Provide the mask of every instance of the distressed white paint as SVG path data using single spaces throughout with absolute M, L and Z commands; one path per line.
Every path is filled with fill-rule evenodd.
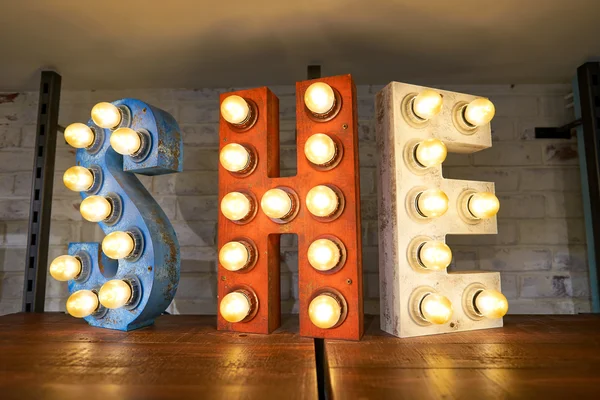
M 408 124 L 402 112 L 402 100 L 411 93 L 419 93 L 424 87 L 392 82 L 377 94 L 376 101 L 377 147 L 378 151 L 379 257 L 381 308 L 381 329 L 398 337 L 407 337 L 495 327 L 502 326 L 502 319 L 470 319 L 463 309 L 463 292 L 470 284 L 480 283 L 489 289 L 500 290 L 500 274 L 495 272 L 464 272 L 458 273 L 419 271 L 410 266 L 408 250 L 411 241 L 418 236 L 426 236 L 444 242 L 446 234 L 497 234 L 497 223 L 495 217 L 474 224 L 468 223 L 460 216 L 461 205 L 459 199 L 464 190 L 486 191 L 494 192 L 494 183 L 443 179 L 443 166 L 431 168 L 425 173 L 419 174 L 414 172 L 407 157 L 407 147 L 427 138 L 436 138 L 444 142 L 450 152 L 469 153 L 491 147 L 491 136 L 490 125 L 479 127 L 474 134 L 466 135 L 457 130 L 452 121 L 453 108 L 457 102 L 469 102 L 477 97 L 448 91 L 439 91 L 443 96 L 443 110 L 423 127 L 416 128 Z M 414 321 L 410 314 L 410 297 L 414 290 L 427 285 L 452 301 L 454 314 L 447 324 L 422 326 Z M 417 187 L 430 188 L 441 188 L 449 197 L 449 209 L 443 216 L 425 221 L 414 219 L 414 206 L 407 200 Z

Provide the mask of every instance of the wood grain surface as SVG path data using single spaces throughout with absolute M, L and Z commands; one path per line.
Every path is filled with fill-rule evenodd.
M 284 397 L 288 399 L 317 399 L 317 389 L 313 340 L 298 336 L 298 317 L 283 318 L 282 327 L 269 336 L 216 331 L 216 316 L 161 316 L 154 326 L 127 333 L 90 327 L 86 322 L 63 314 L 48 313 L 43 314 L 14 314 L 0 317 L 0 399 L 119 400 L 140 399 L 267 399 Z
M 401 339 L 383 333 L 379 328 L 379 317 L 365 317 L 365 336 L 360 343 L 326 340 L 325 349 L 333 399 L 455 399 L 520 398 L 531 399 L 600 398 L 600 315 L 570 315 L 566 316 L 506 316 L 504 328 Z

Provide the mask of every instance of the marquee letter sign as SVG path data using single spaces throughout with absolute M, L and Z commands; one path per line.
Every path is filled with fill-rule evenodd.
M 298 240 L 300 334 L 304 336 L 359 340 L 362 335 L 363 325 L 360 202 L 356 101 L 355 87 L 350 76 L 339 76 L 297 83 L 297 175 L 293 177 L 279 177 L 279 101 L 267 87 L 221 94 L 219 193 L 220 208 L 218 240 L 219 252 L 219 306 L 218 329 L 242 332 L 270 333 L 280 325 L 280 234 L 297 232 Z
M 497 234 L 496 214 L 499 208 L 493 183 L 443 179 L 441 165 L 448 152 L 470 153 L 491 147 L 490 121 L 494 114 L 494 106 L 489 100 L 468 95 L 394 82 L 386 86 L 376 97 L 377 133 L 377 145 L 379 152 L 378 176 L 380 288 L 381 296 L 381 330 L 400 337 L 407 337 L 502 326 L 502 317 L 509 308 L 506 299 L 500 292 L 500 274 L 495 272 L 475 272 L 449 273 L 445 271 L 452 259 L 451 249 L 445 244 L 445 234 Z
M 63 178 L 65 185 L 71 190 L 81 192 L 82 202 L 79 210 L 86 220 L 98 223 L 106 235 L 102 243 L 69 243 L 69 255 L 60 256 L 51 263 L 50 272 L 55 279 L 68 282 L 70 296 L 67 302 L 67 311 L 75 317 L 84 318 L 92 326 L 128 331 L 149 325 L 167 308 L 174 296 L 179 282 L 180 264 L 179 245 L 174 231 L 166 215 L 134 174 L 157 175 L 182 171 L 183 145 L 179 127 L 171 114 L 134 99 L 124 99 L 110 103 L 99 103 L 92 110 L 92 119 L 88 124 L 74 123 L 65 129 L 65 140 L 77 150 L 77 165 L 68 169 Z

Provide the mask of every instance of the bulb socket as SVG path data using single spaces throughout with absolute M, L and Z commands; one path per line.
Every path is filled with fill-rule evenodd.
M 91 126 L 87 125 L 92 131 L 94 135 L 94 140 L 91 145 L 85 148 L 86 151 L 91 154 L 95 154 L 101 149 L 104 142 L 105 135 L 104 134 L 104 130 L 101 128 L 96 126 L 96 125 Z
M 466 120 L 465 116 L 465 112 L 467 107 L 469 103 L 465 102 L 459 102 L 453 107 L 452 114 L 452 120 L 455 127 L 459 132 L 465 135 L 473 135 L 478 129 L 478 127 L 471 124 Z
M 421 176 L 428 174 L 438 174 L 441 167 L 427 167 L 421 164 L 418 160 L 416 154 L 419 144 L 423 141 L 419 140 L 412 140 L 405 144 L 403 153 L 404 157 L 403 158 L 404 162 L 407 167 L 413 174 Z
M 92 268 L 92 263 L 90 255 L 86 252 L 80 249 L 74 256 L 80 263 L 81 267 L 81 271 L 78 276 L 74 278 L 74 281 L 79 284 L 86 282 L 89 278 L 91 274 Z
M 140 148 L 134 153 L 129 156 L 133 162 L 139 163 L 145 160 L 148 156 L 150 152 L 152 145 L 152 137 L 148 131 L 144 129 L 139 129 L 134 131 L 136 132 L 140 138 L 141 143 L 140 144 Z
M 315 113 L 309 109 L 303 100 L 304 109 L 306 113 L 309 118 L 316 122 L 326 122 L 331 120 L 335 118 L 339 113 L 342 107 L 342 99 L 340 94 L 333 86 L 329 85 L 333 91 L 334 95 L 334 102 L 331 108 L 327 112 L 323 113 Z M 304 99 L 304 93 L 302 93 L 301 98 Z
M 329 287 L 324 287 L 314 291 L 307 304 L 307 313 L 308 311 L 308 305 L 317 297 L 321 295 L 326 295 L 332 298 L 337 302 L 341 309 L 341 313 L 338 322 L 334 326 L 323 330 L 330 330 L 338 327 L 343 324 L 347 316 L 348 312 L 348 305 L 346 300 L 344 296 L 337 290 L 333 288 Z
M 122 280 L 130 286 L 131 290 L 131 299 L 122 307 L 128 310 L 132 310 L 136 308 L 139 304 L 141 300 L 142 296 L 142 287 L 141 282 L 137 276 L 133 275 L 128 275 L 122 279 Z
M 255 125 L 258 118 L 259 113 L 258 108 L 256 104 L 253 100 L 243 97 L 242 97 L 246 102 L 248 106 L 249 111 L 246 119 L 238 124 L 233 124 L 223 119 L 232 130 L 239 133 L 248 131 Z
M 132 119 L 132 114 L 130 108 L 123 104 L 118 106 L 117 107 L 121 116 L 121 120 L 119 124 L 115 127 L 110 129 L 110 131 L 113 131 L 119 128 L 126 127 L 130 127 Z
M 229 292 L 224 295 L 226 295 L 230 293 L 235 292 L 242 294 L 248 301 L 250 305 L 250 309 L 246 317 L 242 320 L 236 323 L 245 323 L 251 321 L 257 314 L 259 307 L 259 303 L 258 298 L 255 292 L 249 286 L 243 285 L 239 285 L 241 286 L 236 286 L 232 288 Z
M 123 259 L 130 262 L 134 262 L 139 260 L 139 259 L 143 253 L 144 249 L 144 237 L 141 231 L 136 227 L 134 227 L 124 231 L 131 236 L 134 242 L 134 247 L 130 255 L 129 255 Z
M 421 273 L 432 274 L 439 271 L 434 271 L 427 268 L 425 266 L 422 262 L 420 256 L 420 252 L 425 243 L 429 241 L 436 241 L 433 238 L 425 236 L 417 236 L 411 240 L 407 248 L 407 253 L 406 255 L 408 263 L 414 271 Z
M 91 187 L 84 193 L 92 195 L 97 194 L 97 193 L 102 186 L 103 182 L 103 173 L 101 168 L 97 165 L 91 165 L 88 169 L 92 174 L 93 178 L 93 182 Z
M 98 308 L 88 317 L 92 317 L 99 320 L 105 317 L 108 311 L 108 309 L 101 304 L 99 300 L 98 301 Z M 98 290 L 96 289 L 91 289 L 92 292 L 97 296 L 98 296 Z
M 414 111 L 414 101 L 418 94 L 413 92 L 406 95 L 403 99 L 401 103 L 401 112 L 405 121 L 412 127 L 419 129 L 424 128 L 430 124 L 430 120 L 419 117 Z
M 229 173 L 234 176 L 240 178 L 246 177 L 252 174 L 256 168 L 258 163 L 258 154 L 255 149 L 251 144 L 243 143 L 237 143 L 241 146 L 248 152 L 249 157 L 248 162 L 242 170 L 233 172 L 225 169 Z
M 480 293 L 486 289 L 484 285 L 480 283 L 473 283 L 467 286 L 463 292 L 462 299 L 462 304 L 463 310 L 467 316 L 471 319 L 475 321 L 481 320 L 485 318 L 479 311 L 476 306 L 475 302 L 477 297 Z
M 111 192 L 105 196 L 106 200 L 110 203 L 111 207 L 111 212 L 109 216 L 102 222 L 109 226 L 115 225 L 120 219 L 122 215 L 123 205 L 122 201 L 119 195 Z
M 413 291 L 410 296 L 409 301 L 409 313 L 411 318 L 417 325 L 422 326 L 429 326 L 433 324 L 427 320 L 423 314 L 421 308 L 422 303 L 426 296 L 437 293 L 437 292 L 434 288 L 427 286 L 420 286 Z
M 477 193 L 476 191 L 471 189 L 467 189 L 460 194 L 457 199 L 458 213 L 461 219 L 466 223 L 471 225 L 475 225 L 480 223 L 484 221 L 484 220 L 476 217 L 472 214 L 469 208 L 469 204 L 472 197 L 474 195 Z

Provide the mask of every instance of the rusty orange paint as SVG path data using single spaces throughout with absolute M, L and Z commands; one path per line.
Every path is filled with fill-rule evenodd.
M 258 158 L 256 169 L 246 177 L 237 177 L 219 165 L 219 202 L 228 193 L 234 191 L 250 191 L 259 203 L 266 190 L 280 186 L 292 188 L 299 196 L 298 215 L 287 224 L 279 224 L 272 221 L 259 209 L 252 221 L 242 225 L 230 221 L 219 212 L 218 249 L 228 242 L 240 238 L 251 238 L 258 250 L 258 258 L 255 266 L 247 272 L 231 272 L 219 265 L 219 299 L 239 287 L 249 287 L 257 294 L 259 304 L 256 316 L 248 322 L 230 323 L 218 316 L 218 329 L 255 333 L 270 333 L 280 325 L 280 235 L 284 233 L 296 233 L 298 237 L 299 299 L 300 335 L 311 337 L 359 340 L 363 332 L 363 302 L 359 167 L 356 98 L 356 89 L 350 74 L 296 83 L 297 142 L 297 176 L 279 178 L 279 107 L 277 98 L 267 87 L 221 94 L 221 102 L 233 93 L 255 103 L 258 113 L 256 123 L 248 130 L 241 133 L 220 117 L 220 148 L 231 143 L 243 144 L 255 149 Z M 324 288 L 331 288 L 343 295 L 347 304 L 347 315 L 343 323 L 331 329 L 321 329 L 312 324 L 308 316 L 308 306 L 317 291 Z M 338 238 L 346 248 L 347 258 L 343 267 L 335 273 L 322 273 L 311 267 L 306 256 L 308 248 L 314 239 L 325 235 L 332 235 Z M 313 217 L 305 206 L 306 195 L 312 187 L 324 184 L 334 185 L 343 193 L 345 204 L 342 214 L 335 221 L 323 222 Z M 318 81 L 327 83 L 337 91 L 341 100 L 341 109 L 330 121 L 317 122 L 304 106 L 304 93 L 311 84 Z M 327 171 L 320 171 L 310 164 L 303 151 L 306 140 L 315 133 L 326 133 L 343 146 L 343 156 L 338 165 Z

